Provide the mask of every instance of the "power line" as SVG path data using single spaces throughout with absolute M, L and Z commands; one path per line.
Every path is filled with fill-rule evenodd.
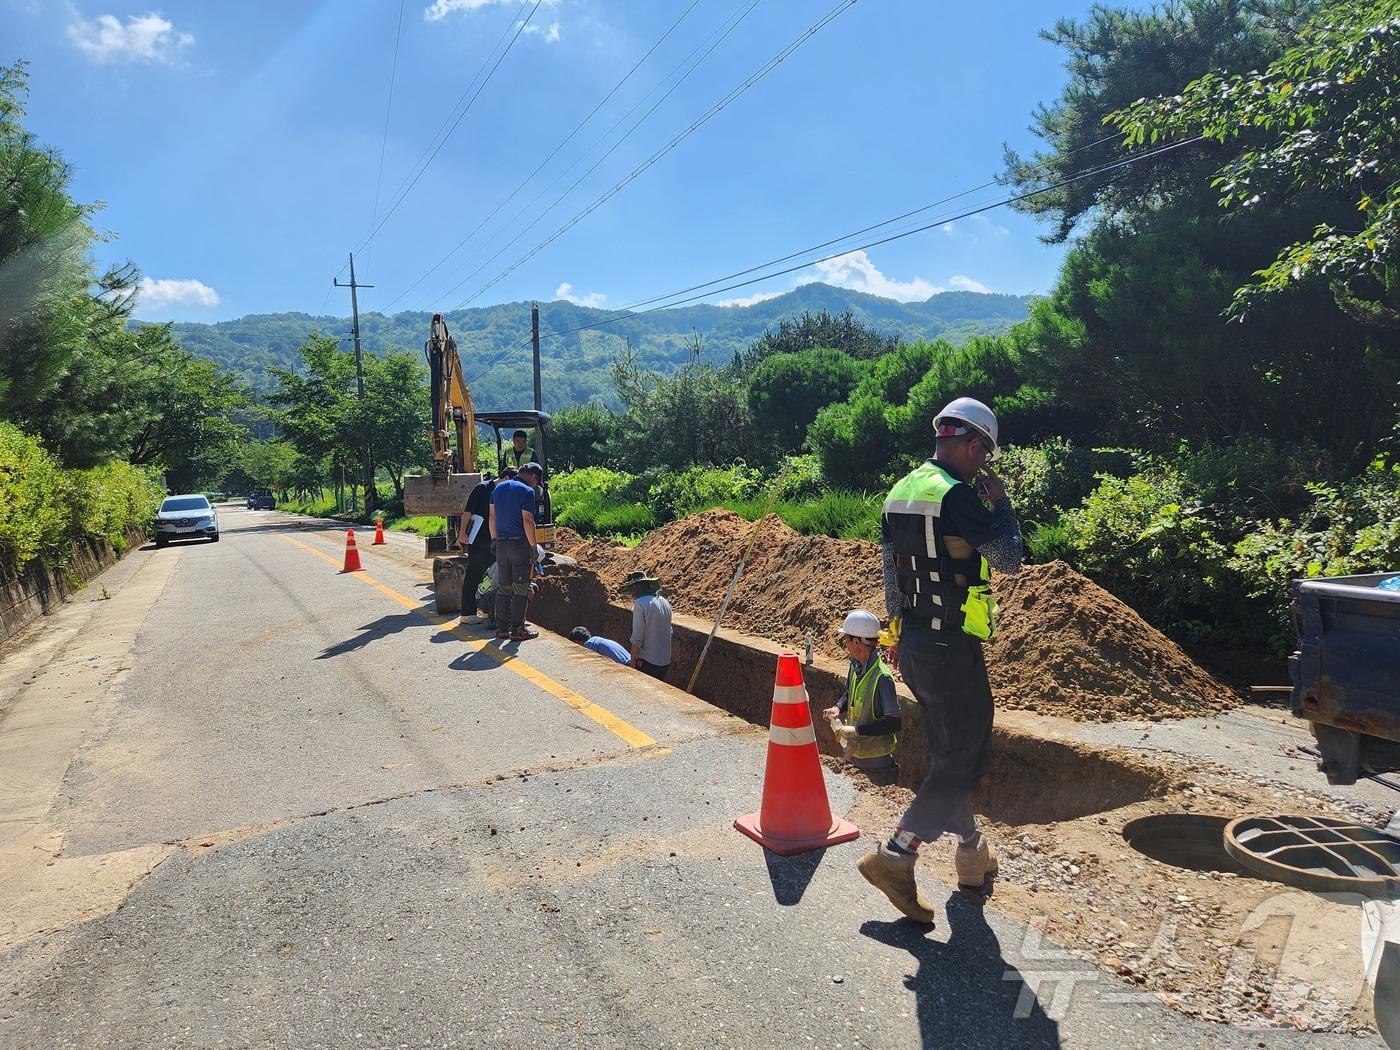
M 379 160 L 374 199 L 371 216 L 371 229 L 377 217 L 384 163 L 387 146 L 387 135 L 389 128 L 396 77 L 397 61 L 400 43 L 405 0 L 400 0 L 390 77 L 381 145 L 381 152 Z
M 600 145 L 639 109 L 673 76 L 698 54 L 699 56 L 665 92 L 601 157 L 506 244 L 473 271 L 435 298 L 446 298 L 481 272 L 537 225 L 622 145 L 695 71 L 734 31 L 755 8 L 761 0 L 745 0 L 734 13 L 693 50 L 655 87 L 621 117 L 601 136 L 506 223 L 502 231 L 526 214 L 594 149 Z
M 691 287 L 631 304 L 624 309 L 630 311 L 679 295 L 700 290 L 784 262 L 821 250 L 945 205 L 1001 183 L 1000 178 L 993 178 L 981 184 L 894 217 L 776 259 Z M 1061 154 L 1056 159 L 1061 160 L 1122 137 L 1115 133 Z M 1050 161 L 1030 166 L 1027 170 L 1049 167 Z M 842 254 L 847 254 L 857 248 L 843 250 Z
M 1120 160 L 1094 166 L 1039 188 L 979 205 L 952 216 L 940 217 L 930 222 L 799 264 L 685 298 L 674 298 L 700 288 L 706 288 L 719 282 L 712 281 L 642 301 L 646 303 L 673 300 L 640 311 L 626 306 L 610 317 L 571 328 L 546 332 L 541 338 L 557 338 L 606 326 L 618 321 L 684 305 L 720 293 L 734 290 L 787 274 L 861 250 L 867 250 L 988 211 L 1029 199 L 1079 181 L 1126 168 L 1134 164 L 1203 141 L 1203 135 L 1153 148 Z M 509 349 L 476 374 L 470 382 L 474 384 L 527 344 Z M 790 255 L 738 272 L 744 275 L 795 258 Z M 838 243 L 855 235 L 849 234 L 825 243 Z M 902 216 L 888 221 L 896 223 Z
M 441 139 L 428 155 L 385 213 L 372 228 L 356 250 L 363 250 L 403 202 L 464 118 L 522 34 L 544 0 L 533 0 L 529 14 L 517 24 L 515 33 L 490 69 L 447 129 L 446 133 L 441 135 Z M 472 90 L 470 84 L 463 97 Z M 488 54 L 486 62 L 490 61 L 492 55 Z
M 754 86 L 816 34 L 855 4 L 859 0 L 844 0 L 769 61 L 737 88 L 732 91 L 626 177 L 517 261 L 479 289 L 455 308 L 463 307 L 498 283 L 613 197 L 731 103 Z
M 445 255 L 427 271 L 401 292 L 384 307 L 386 311 L 416 288 L 436 271 L 462 248 L 529 184 L 539 173 L 592 119 L 617 93 L 649 58 L 703 0 L 694 0 L 665 31 L 661 36 L 618 82 L 544 159 L 503 199 L 464 237 Z

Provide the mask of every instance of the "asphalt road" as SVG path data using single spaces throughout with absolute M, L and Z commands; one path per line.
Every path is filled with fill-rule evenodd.
M 946 907 L 933 931 L 903 923 L 852 868 L 868 840 L 785 860 L 766 853 L 730 826 L 759 799 L 766 734 L 553 636 L 504 649 L 430 614 L 426 589 L 402 562 L 362 547 L 366 574 L 340 575 L 338 539 L 271 514 L 222 509 L 223 542 L 136 552 L 0 658 L 0 1047 L 682 1047 L 801 1045 L 836 1047 L 1374 1047 L 1379 1040 L 1233 1029 L 1188 1020 L 1028 934 L 1024 927 L 945 889 L 932 867 L 919 876 Z M 844 813 L 855 795 L 851 783 L 828 777 L 832 808 Z

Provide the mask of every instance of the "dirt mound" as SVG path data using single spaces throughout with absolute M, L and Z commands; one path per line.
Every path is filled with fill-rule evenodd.
M 1086 721 L 1204 715 L 1235 707 L 1239 699 L 1201 668 L 1174 643 L 1110 593 L 1062 562 L 1025 566 L 1019 574 L 995 577 L 994 590 L 999 604 L 998 631 L 987 652 L 988 674 L 1000 706 L 1064 715 Z
M 1205 714 L 1235 705 L 1236 698 L 1129 607 L 1063 563 L 1025 567 L 1019 575 L 997 577 L 993 586 L 1000 604 L 999 633 L 988 651 L 989 674 L 999 705 L 1086 720 L 1169 717 Z M 845 611 L 858 606 L 884 615 L 880 548 L 871 542 L 799 535 L 776 517 L 766 518 L 725 617 L 724 626 L 801 647 L 809 630 L 819 651 L 842 656 L 834 633 Z M 559 548 L 600 577 L 616 602 L 630 598 L 618 587 L 629 571 L 644 569 L 663 579 L 664 591 L 678 613 L 712 620 L 755 526 L 729 511 L 712 510 L 674 522 L 648 534 L 636 549 L 570 536 Z

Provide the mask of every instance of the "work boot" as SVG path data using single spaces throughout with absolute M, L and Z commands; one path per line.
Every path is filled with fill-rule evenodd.
M 955 852 L 955 868 L 957 880 L 960 889 L 980 892 L 990 896 L 992 883 L 998 871 L 997 853 L 982 835 L 976 846 L 960 844 Z
M 510 636 L 511 640 L 519 642 L 534 639 L 539 637 L 539 632 L 527 625 L 522 625 L 511 632 Z
M 869 882 L 884 893 L 893 905 L 906 916 L 917 922 L 932 925 L 936 916 L 932 907 L 920 894 L 916 884 L 914 870 L 916 855 L 896 852 L 883 842 L 857 862 L 858 871 Z

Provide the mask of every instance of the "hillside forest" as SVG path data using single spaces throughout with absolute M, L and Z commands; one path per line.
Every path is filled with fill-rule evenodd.
M 1065 559 L 1187 645 L 1273 654 L 1292 647 L 1286 586 L 1297 577 L 1365 572 L 1400 566 L 1400 161 L 1394 150 L 1400 7 L 1394 0 L 1169 0 L 1146 11 L 1101 6 L 1043 31 L 1064 55 L 1065 85 L 1031 114 L 1038 150 L 1006 154 L 1001 178 L 1067 255 L 1053 288 L 1036 299 L 959 293 L 904 305 L 814 285 L 743 309 L 706 306 L 631 316 L 546 343 L 545 405 L 554 415 L 550 464 L 558 523 L 629 542 L 666 519 L 721 505 L 754 518 L 769 505 L 799 531 L 876 538 L 881 497 L 895 478 L 932 451 L 932 416 L 955 395 L 977 396 L 996 410 L 1006 450 L 998 463 L 1023 519 L 1029 560 Z M 59 560 L 78 535 L 113 535 L 142 520 L 164 485 L 183 490 L 275 485 L 287 506 L 326 512 L 355 495 L 364 513 L 402 517 L 402 477 L 426 464 L 425 314 L 366 315 L 365 397 L 356 396 L 355 365 L 336 318 L 270 314 L 212 326 L 134 324 L 136 265 L 96 272 L 94 207 L 70 199 L 67 161 L 23 130 L 24 64 L 0 71 L 0 565 L 12 572 L 36 556 Z M 509 356 L 528 336 L 528 310 L 511 303 L 449 317 L 467 358 L 484 364 L 473 391 L 483 407 L 526 406 L 529 361 Z M 604 320 L 596 310 L 555 302 L 544 311 L 551 332 Z

